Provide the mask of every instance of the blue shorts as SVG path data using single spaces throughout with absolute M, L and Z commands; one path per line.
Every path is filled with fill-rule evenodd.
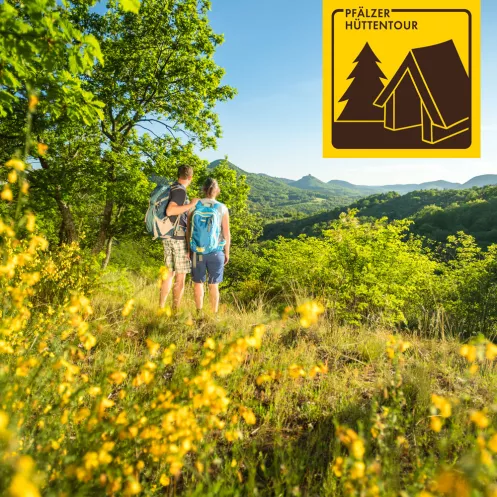
M 202 255 L 194 253 L 192 261 L 192 271 L 191 269 L 192 280 L 196 283 L 204 283 L 206 280 L 206 273 L 208 273 L 208 284 L 218 284 L 223 281 L 225 257 L 223 251 L 217 251 L 209 254 Z

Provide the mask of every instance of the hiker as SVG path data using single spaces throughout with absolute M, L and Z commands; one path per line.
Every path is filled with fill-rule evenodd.
M 160 307 L 164 308 L 168 296 L 173 285 L 173 278 L 175 279 L 173 290 L 173 309 L 178 309 L 180 305 L 183 294 L 186 274 L 190 273 L 191 267 L 186 238 L 187 220 L 187 211 L 196 206 L 199 199 L 195 198 L 189 201 L 186 190 L 193 178 L 193 168 L 189 166 L 180 166 L 178 169 L 178 180 L 171 185 L 169 200 L 166 206 L 166 215 L 176 227 L 173 236 L 163 239 L 164 253 L 164 262 L 169 271 L 167 279 L 163 280 L 160 291 Z
M 230 233 L 228 208 L 216 199 L 220 192 L 218 182 L 214 179 L 208 178 L 203 186 L 203 190 L 205 197 L 198 202 L 195 209 L 190 212 L 188 216 L 187 240 L 189 241 L 190 256 L 192 261 L 192 279 L 194 283 L 194 295 L 197 311 L 202 310 L 204 295 L 204 284 L 206 280 L 206 272 L 208 276 L 209 293 L 211 309 L 214 313 L 218 313 L 219 303 L 219 283 L 223 282 L 224 266 L 229 262 L 231 237 Z

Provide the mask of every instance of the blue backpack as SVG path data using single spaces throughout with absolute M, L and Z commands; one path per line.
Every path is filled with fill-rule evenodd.
M 177 216 L 176 222 L 172 223 L 169 217 L 166 216 L 166 207 L 169 200 L 172 185 L 168 184 L 165 180 L 158 181 L 154 179 L 155 182 L 159 183 L 153 191 L 152 191 L 149 202 L 149 207 L 145 215 L 145 222 L 148 233 L 152 235 L 154 240 L 158 238 L 171 238 L 175 233 L 181 216 Z
M 205 205 L 200 202 L 198 202 L 191 218 L 191 236 L 190 245 L 192 252 L 203 255 L 221 250 L 225 244 L 224 240 L 220 240 L 221 236 L 222 220 L 222 203 L 216 202 L 210 205 Z

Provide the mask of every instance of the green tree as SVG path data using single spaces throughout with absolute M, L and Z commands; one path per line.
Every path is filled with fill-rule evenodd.
M 83 33 L 69 20 L 69 9 L 65 3 L 58 3 L 54 0 L 28 0 L 24 2 L 4 1 L 0 6 L 0 118 L 1 159 L 8 157 L 17 149 L 21 150 L 25 141 L 26 119 L 30 102 L 32 111 L 36 106 L 36 114 L 29 116 L 30 126 L 35 133 L 64 120 L 75 120 L 89 124 L 99 118 L 103 118 L 102 103 L 94 98 L 91 92 L 84 87 L 81 75 L 88 74 L 96 61 L 103 63 L 99 43 L 91 33 Z
M 183 139 L 202 148 L 214 146 L 222 131 L 214 108 L 217 102 L 228 100 L 234 96 L 234 89 L 220 84 L 224 72 L 213 60 L 214 49 L 223 42 L 223 37 L 214 33 L 209 24 L 207 14 L 211 3 L 203 0 L 144 0 L 137 14 L 124 13 L 115 3 L 104 15 L 75 12 L 74 20 L 84 32 L 93 35 L 101 44 L 106 66 L 98 64 L 91 75 L 85 78 L 85 87 L 105 103 L 105 115 L 100 124 L 103 142 L 106 146 L 102 157 L 103 169 L 101 180 L 105 193 L 105 200 L 99 218 L 100 224 L 95 241 L 94 252 L 101 251 L 112 232 L 113 216 L 122 192 L 117 186 L 122 166 L 122 156 L 131 147 L 140 144 L 140 134 L 144 131 L 157 138 L 157 144 L 166 150 L 170 143 L 170 137 Z

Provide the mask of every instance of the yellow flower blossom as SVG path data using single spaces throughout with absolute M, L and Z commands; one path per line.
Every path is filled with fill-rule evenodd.
M 128 496 L 129 495 L 135 495 L 139 494 L 142 490 L 142 486 L 140 484 L 136 479 L 132 479 L 132 480 L 128 482 L 125 488 L 124 495 Z
M 497 434 L 494 434 L 490 439 L 488 442 L 488 447 L 492 452 L 497 453 Z
M 158 352 L 160 349 L 160 344 L 155 342 L 152 340 L 148 338 L 147 337 L 146 342 L 147 348 L 151 357 L 153 357 L 158 354 Z
M 169 477 L 167 475 L 163 474 L 162 474 L 160 478 L 160 484 L 163 486 L 169 486 L 171 481 Z
M 30 112 L 34 112 L 39 102 L 39 100 L 37 96 L 33 94 L 30 94 L 28 100 L 28 108 Z
M 7 184 L 6 184 L 3 189 L 0 195 L 0 197 L 1 199 L 9 202 L 13 201 L 13 194 L 11 189 L 9 185 Z
M 114 383 L 118 385 L 122 384 L 126 378 L 128 373 L 117 371 L 115 372 L 114 372 L 109 375 L 109 379 Z
M 459 354 L 463 357 L 470 363 L 476 362 L 475 361 L 477 357 L 477 350 L 475 346 L 471 345 L 463 345 L 460 349 Z
M 47 145 L 43 143 L 37 143 L 37 150 L 39 155 L 45 155 L 48 150 L 48 145 Z
M 8 168 L 15 169 L 13 170 L 19 171 L 23 171 L 27 168 L 26 167 L 24 162 L 18 159 L 11 159 L 4 165 Z
M 35 220 L 36 218 L 34 214 L 32 213 L 28 213 L 26 216 L 26 228 L 29 232 L 33 232 L 35 229 Z
M 26 475 L 22 474 L 15 474 L 11 482 L 9 490 L 9 495 L 12 497 L 40 497 L 41 495 L 37 487 Z
M 469 485 L 465 478 L 461 475 L 453 471 L 443 471 L 438 477 L 436 481 L 436 490 L 440 493 L 444 495 L 458 497 L 469 497 L 471 490 Z
M 451 404 L 448 400 L 443 397 L 433 394 L 432 397 L 432 402 L 435 407 L 439 410 L 440 415 L 444 418 L 448 418 L 451 416 L 452 412 L 452 408 Z
M 98 454 L 95 452 L 89 452 L 84 455 L 83 459 L 84 467 L 85 469 L 90 471 L 97 468 L 99 465 Z
M 337 457 L 339 458 L 336 458 L 332 467 L 332 470 L 336 477 L 342 477 L 343 475 L 344 463 L 344 459 L 341 457 Z
M 350 450 L 351 453 L 355 459 L 362 460 L 364 456 L 365 452 L 365 449 L 364 444 L 361 439 L 358 439 L 354 441 L 353 440 Z
M 482 450 L 480 456 L 481 461 L 483 465 L 491 467 L 493 463 L 492 454 L 487 450 Z
M 494 344 L 490 342 L 488 343 L 487 343 L 485 356 L 487 360 L 494 361 L 497 357 L 497 345 Z
M 487 416 L 481 411 L 473 411 L 470 415 L 470 420 L 478 427 L 482 429 L 484 429 L 488 427 L 490 422 Z
M 430 426 L 431 430 L 438 433 L 439 432 L 440 432 L 443 426 L 443 422 L 440 416 L 432 416 L 430 419 Z
M 127 317 L 131 312 L 134 306 L 135 300 L 133 299 L 131 299 L 127 301 L 122 311 L 122 315 L 123 317 Z
M 255 415 L 252 410 L 243 406 L 242 405 L 239 409 L 240 414 L 248 425 L 252 425 L 256 424 L 256 419 Z
M 306 302 L 296 308 L 296 312 L 300 314 L 300 323 L 302 327 L 307 328 L 317 323 L 320 315 L 324 313 L 324 307 L 320 303 L 314 302 Z
M 294 364 L 293 364 L 288 368 L 288 372 L 291 378 L 296 378 L 306 376 L 306 372 L 305 371 L 301 366 Z
M 351 479 L 355 480 L 360 479 L 364 477 L 365 471 L 366 468 L 364 463 L 360 461 L 358 461 L 353 464 L 351 469 L 350 474 Z
M 14 169 L 10 171 L 7 178 L 8 182 L 12 184 L 16 182 L 18 177 L 17 173 L 15 169 Z

